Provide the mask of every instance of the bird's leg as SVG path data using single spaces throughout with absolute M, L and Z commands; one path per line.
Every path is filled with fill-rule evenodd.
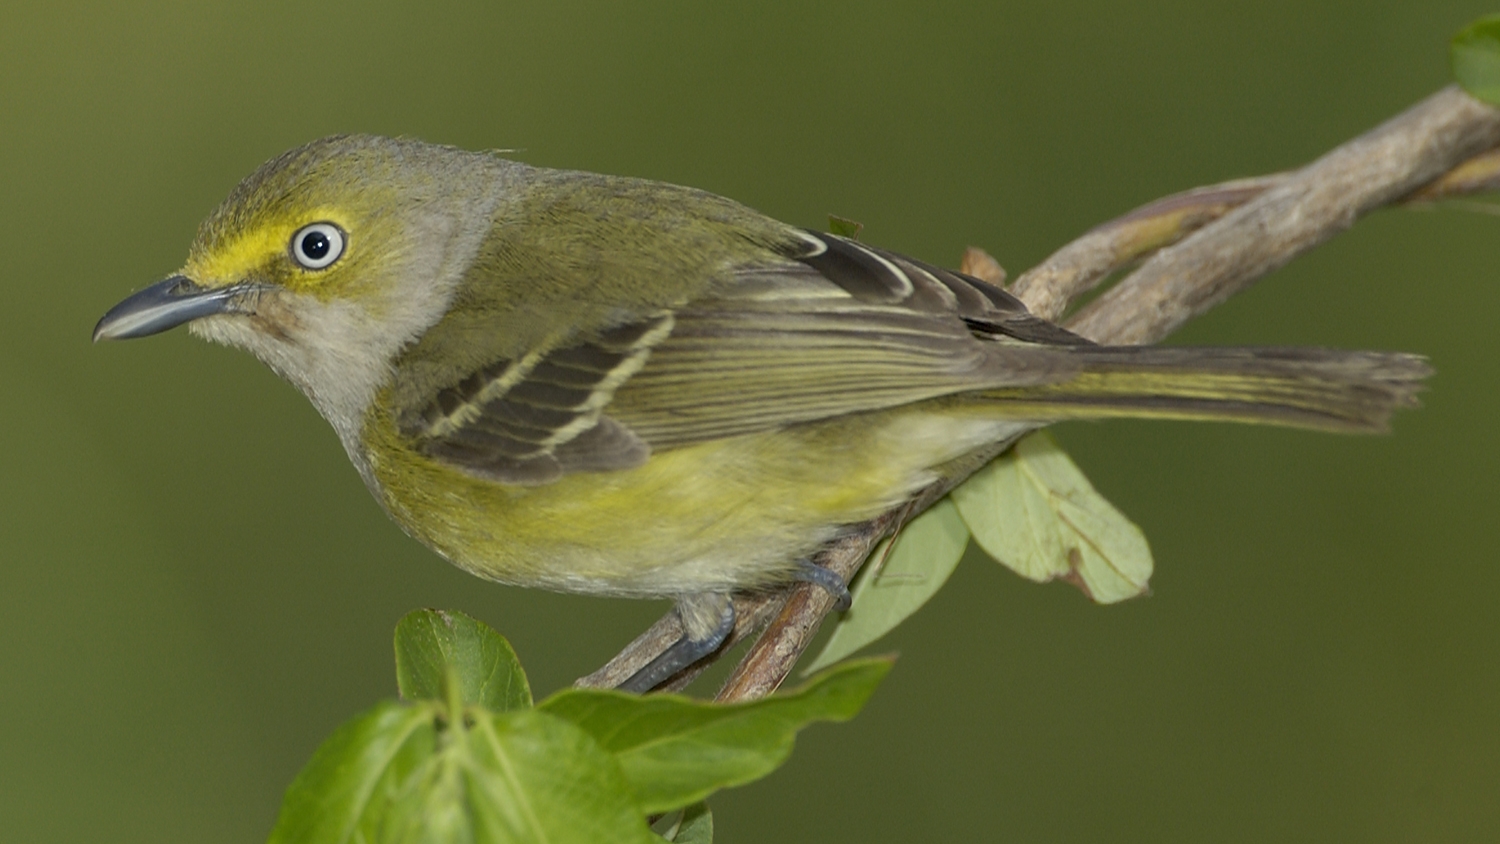
M 814 584 L 825 590 L 837 599 L 833 611 L 842 612 L 849 610 L 853 598 L 842 578 L 835 572 L 808 560 L 799 560 L 793 577 L 797 580 Z
M 728 593 L 697 593 L 679 597 L 676 608 L 685 633 L 680 639 L 618 686 L 619 689 L 642 694 L 648 692 L 685 668 L 716 650 L 735 628 L 735 611 Z

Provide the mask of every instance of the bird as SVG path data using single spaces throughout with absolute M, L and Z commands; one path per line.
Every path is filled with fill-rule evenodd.
M 93 340 L 136 338 L 184 325 L 199 338 L 246 350 L 303 393 L 328 422 L 375 500 L 402 529 L 465 571 L 500 583 L 593 595 L 674 599 L 683 638 L 621 686 L 642 693 L 717 649 L 734 625 L 733 594 L 810 581 L 840 592 L 844 582 L 811 562 L 818 550 L 853 525 L 906 502 L 972 454 L 1027 425 L 1119 416 L 1265 423 L 1340 432 L 1383 432 L 1394 409 L 1411 406 L 1431 367 L 1417 355 L 1304 347 L 1100 346 L 1036 315 L 1002 287 L 852 239 L 786 224 L 713 193 L 650 180 L 530 166 L 494 153 L 366 134 L 321 138 L 270 160 L 237 185 L 201 225 L 181 270 L 117 303 L 95 326 Z

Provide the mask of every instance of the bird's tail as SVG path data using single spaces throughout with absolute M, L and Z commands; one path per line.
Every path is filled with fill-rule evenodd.
M 1394 409 L 1417 406 L 1416 394 L 1431 371 L 1425 359 L 1417 355 L 1301 347 L 1239 347 L 1071 346 L 1046 350 L 1073 359 L 1077 374 L 1054 383 L 983 391 L 984 398 L 1003 403 L 1007 416 L 1052 420 L 1122 417 L 1166 418 L 1261 423 L 1344 432 L 1379 432 L 1387 430 Z

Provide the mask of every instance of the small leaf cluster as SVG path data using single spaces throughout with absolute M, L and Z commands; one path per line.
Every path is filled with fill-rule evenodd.
M 947 497 L 905 525 L 894 539 L 877 545 L 852 585 L 853 604 L 807 671 L 831 665 L 881 637 L 918 610 L 942 587 L 964 554 L 970 538 L 993 559 L 1035 582 L 1062 579 L 1075 585 L 1098 603 L 1114 603 L 1146 592 L 1154 561 L 1143 532 L 1096 490 L 1048 432 L 1038 431 L 1021 438 L 1016 445 L 965 481 Z
M 639 696 L 607 690 L 567 689 L 534 704 L 525 674 L 510 644 L 491 628 L 461 613 L 419 609 L 400 621 L 396 634 L 397 681 L 402 700 L 384 701 L 340 727 L 318 750 L 287 791 L 271 844 L 316 844 L 424 842 L 709 842 L 712 837 L 712 817 L 702 800 L 719 789 L 744 784 L 770 773 L 789 757 L 797 731 L 815 721 L 843 721 L 855 716 L 892 665 L 888 659 L 848 661 L 790 692 L 743 704 L 715 704 L 673 695 Z M 661 814 L 655 832 L 647 822 Z

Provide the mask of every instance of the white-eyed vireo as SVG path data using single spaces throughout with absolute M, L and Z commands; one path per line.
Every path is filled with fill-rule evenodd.
M 474 575 L 506 583 L 593 594 L 675 597 L 687 632 L 682 644 L 626 685 L 643 690 L 715 648 L 733 624 L 729 593 L 818 577 L 805 562 L 842 527 L 875 516 L 935 480 L 945 465 L 1033 420 L 1126 416 L 1250 421 L 1344 431 L 1380 431 L 1393 408 L 1409 405 L 1428 367 L 1414 355 L 1301 348 L 1099 347 L 1031 314 L 1010 294 L 975 279 L 852 241 L 786 225 L 714 194 L 651 181 L 535 168 L 498 157 L 407 140 L 345 135 L 320 140 L 271 160 L 240 184 L 202 226 L 181 272 L 122 301 L 99 321 L 94 339 L 140 337 L 186 323 L 199 336 L 248 350 L 301 390 L 332 425 L 372 494 L 405 530 Z

